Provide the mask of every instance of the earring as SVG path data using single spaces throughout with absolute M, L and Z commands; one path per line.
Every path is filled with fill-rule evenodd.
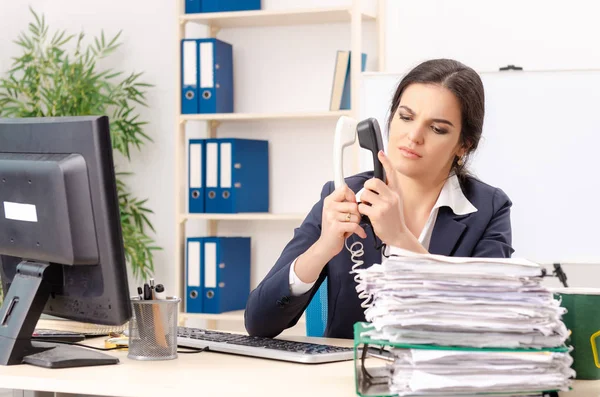
M 460 166 L 463 166 L 464 162 L 464 157 L 460 157 L 458 161 L 457 160 L 457 164 Z

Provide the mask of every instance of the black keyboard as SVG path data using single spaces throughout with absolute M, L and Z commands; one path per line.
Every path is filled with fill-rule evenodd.
M 302 363 L 320 363 L 351 360 L 355 357 L 353 348 L 311 343 L 290 341 L 261 337 L 257 337 L 232 333 L 185 327 L 178 327 L 178 345 L 184 347 L 202 348 L 207 347 L 211 351 L 287 361 Z

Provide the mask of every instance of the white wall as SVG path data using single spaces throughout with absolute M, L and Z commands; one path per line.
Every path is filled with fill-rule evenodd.
M 387 0 L 387 71 L 401 72 L 425 59 L 435 57 L 454 57 L 479 70 L 494 70 L 510 62 L 529 69 L 600 68 L 600 51 L 596 51 L 600 28 L 594 19 L 598 7 L 591 1 L 571 1 L 568 6 L 558 1 L 536 1 L 419 0 Z M 149 197 L 149 205 L 156 213 L 151 218 L 157 230 L 156 241 L 165 250 L 156 254 L 156 279 L 173 287 L 174 186 L 175 99 L 179 88 L 174 76 L 179 66 L 177 54 L 175 1 L 153 0 L 106 0 L 94 3 L 74 0 L 29 0 L 28 2 L 0 1 L 0 74 L 10 67 L 10 58 L 18 54 L 18 47 L 12 42 L 31 20 L 27 5 L 44 14 L 51 27 L 78 32 L 83 28 L 89 39 L 104 29 L 108 37 L 123 29 L 123 47 L 104 65 L 128 72 L 143 71 L 145 80 L 155 85 L 148 93 L 149 109 L 140 109 L 143 118 L 149 122 L 146 132 L 155 140 L 139 153 L 134 153 L 131 168 L 136 174 L 130 185 L 139 197 Z M 236 91 L 235 106 L 240 111 L 294 111 L 327 109 L 336 50 L 349 47 L 349 25 L 260 28 L 223 30 L 218 37 L 233 44 Z M 218 135 L 267 139 L 271 140 L 273 189 L 271 194 L 273 212 L 306 212 L 317 199 L 322 184 L 332 177 L 330 150 L 334 123 L 330 121 L 224 123 Z M 257 284 L 274 262 L 283 246 L 291 236 L 295 222 L 221 222 L 218 231 L 224 235 L 252 235 L 255 266 L 252 275 L 253 286 Z M 348 0 L 307 1 L 279 0 L 264 0 L 264 8 L 308 7 L 347 4 Z M 367 70 L 372 70 L 377 61 L 374 25 L 365 25 L 363 45 L 369 54 Z M 188 136 L 202 135 L 202 123 L 189 123 Z M 190 234 L 202 231 L 201 223 L 188 226 Z M 197 30 L 190 28 L 189 33 L 202 33 Z
M 587 69 L 600 67 L 600 53 L 597 49 L 600 30 L 596 17 L 600 8 L 600 4 L 592 0 L 575 0 L 567 2 L 555 0 L 482 0 L 421 0 L 417 1 L 401 0 L 388 0 L 387 63 L 389 71 L 405 71 L 424 59 L 446 57 L 455 58 L 480 71 L 490 71 L 509 64 L 519 65 L 529 70 Z
M 32 19 L 26 4 L 43 14 L 52 29 L 66 29 L 76 34 L 83 28 L 89 40 L 103 29 L 109 38 L 121 29 L 123 45 L 103 66 L 126 71 L 144 71 L 144 80 L 156 86 L 148 90 L 149 109 L 140 108 L 142 118 L 149 122 L 146 131 L 155 142 L 146 145 L 141 153 L 133 152 L 131 165 L 119 161 L 120 165 L 135 172 L 136 177 L 129 181 L 136 196 L 149 198 L 149 206 L 156 212 L 151 218 L 156 228 L 156 241 L 164 250 L 155 254 L 156 279 L 172 290 L 174 285 L 173 270 L 175 217 L 174 208 L 174 154 L 176 115 L 175 101 L 180 86 L 175 78 L 179 67 L 175 1 L 151 0 L 109 0 L 93 3 L 70 0 L 32 0 L 28 3 L 1 1 L 0 7 L 0 63 L 0 73 L 5 73 L 11 65 L 11 58 L 19 53 L 19 48 L 12 42 Z M 235 107 L 237 112 L 299 111 L 328 110 L 336 50 L 350 48 L 350 24 L 326 25 L 221 30 L 217 37 L 234 45 Z M 335 120 L 324 121 L 279 121 L 240 123 L 224 123 L 219 129 L 219 137 L 243 137 L 269 140 L 271 153 L 271 212 L 307 212 L 319 196 L 323 184 L 332 177 L 331 145 Z M 256 285 L 275 262 L 298 222 L 220 222 L 218 234 L 251 236 L 253 255 L 252 284 Z M 347 5 L 352 0 L 305 1 L 301 3 L 290 0 L 263 0 L 263 8 L 272 9 Z M 365 51 L 369 53 L 367 69 L 372 70 L 377 61 L 374 22 L 363 27 Z M 190 122 L 187 129 L 187 137 L 204 136 L 204 123 Z M 187 24 L 187 37 L 203 37 L 206 31 L 197 25 Z M 203 232 L 203 222 L 187 222 L 189 235 Z

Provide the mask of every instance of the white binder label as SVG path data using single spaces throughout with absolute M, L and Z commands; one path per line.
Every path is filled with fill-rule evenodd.
M 221 169 L 220 182 L 221 188 L 231 188 L 232 184 L 232 143 L 222 143 L 220 148 L 221 150 L 220 165 Z
M 205 255 L 204 260 L 204 264 L 205 288 L 217 288 L 217 260 L 216 243 L 208 243 L 208 242 L 204 244 L 204 251 Z
M 184 41 L 183 46 L 183 85 L 197 85 L 197 60 L 196 41 Z
M 200 42 L 200 88 L 214 88 L 214 71 L 213 42 Z
M 211 188 L 216 188 L 218 185 L 218 147 L 218 143 L 207 143 L 206 150 L 206 187 Z
M 202 144 L 190 144 L 190 188 L 202 188 L 201 174 L 202 176 Z
M 187 283 L 189 287 L 200 287 L 200 242 L 194 241 L 196 242 L 188 242 L 188 259 L 187 266 L 188 278 Z
M 35 205 L 10 202 L 4 202 L 4 208 L 5 218 L 13 220 L 31 222 L 38 222 L 36 207 Z

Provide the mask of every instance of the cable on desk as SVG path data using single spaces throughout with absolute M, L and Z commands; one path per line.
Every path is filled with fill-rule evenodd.
M 51 343 L 61 344 L 65 344 L 69 345 L 78 346 L 91 349 L 103 351 L 115 350 L 125 348 L 122 346 L 120 346 L 108 348 L 103 348 L 91 346 L 74 342 L 61 341 L 53 340 L 46 340 L 48 341 L 44 341 L 44 343 L 48 343 L 53 344 Z
M 82 344 L 74 342 L 58 341 L 50 340 L 45 343 L 51 343 L 64 344 L 83 347 L 101 351 L 106 351 L 124 349 L 124 347 L 120 346 L 108 348 L 101 348 Z M 188 351 L 182 350 L 177 350 L 177 353 L 186 354 L 192 354 L 201 353 L 207 351 L 209 351 L 209 347 L 207 346 L 203 348 L 196 348 L 184 346 L 177 346 L 180 347 L 184 347 Z
M 191 354 L 200 353 L 205 351 L 209 351 L 209 347 L 207 346 L 203 348 L 196 348 L 185 346 L 177 346 L 179 347 L 183 347 L 191 350 L 187 351 L 177 350 L 177 353 L 187 354 Z

